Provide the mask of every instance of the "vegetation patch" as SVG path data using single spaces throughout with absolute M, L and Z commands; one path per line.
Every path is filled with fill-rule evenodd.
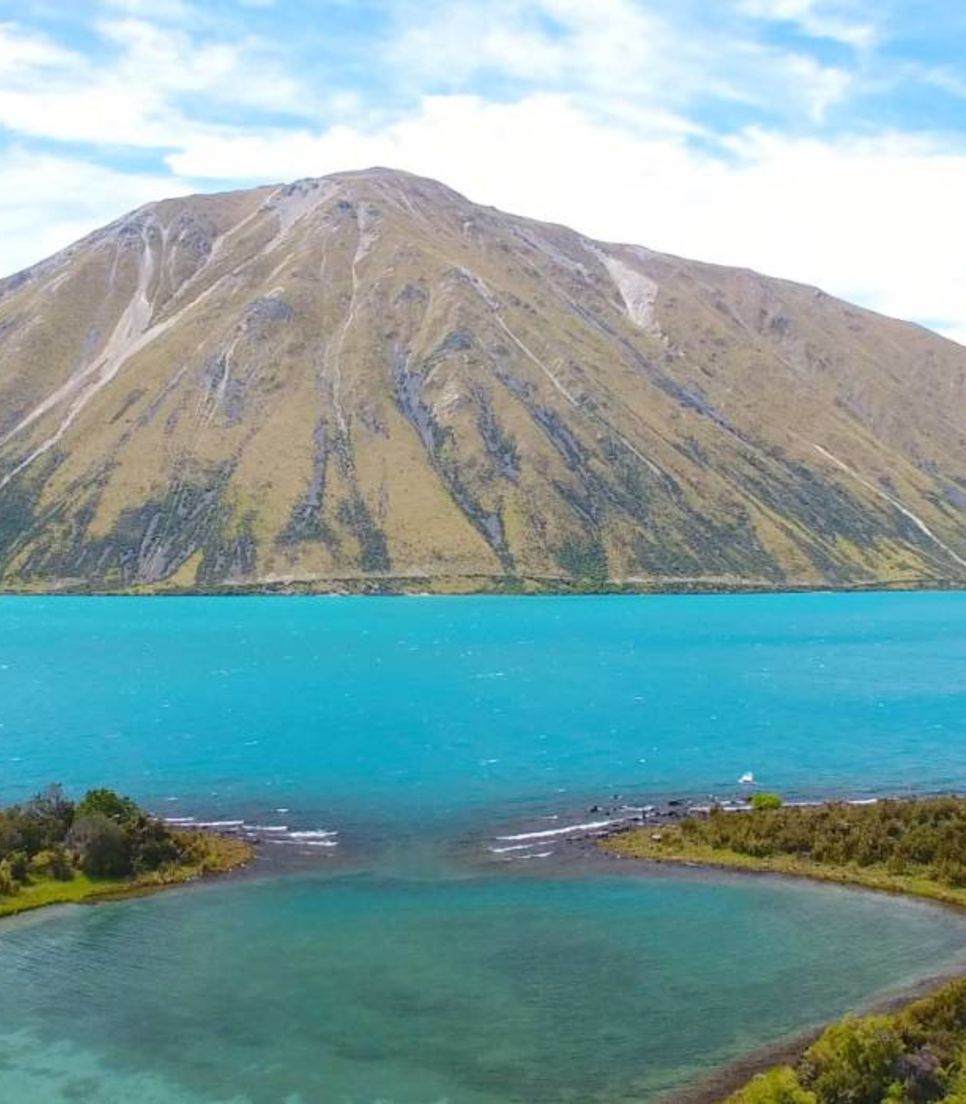
M 200 831 L 176 831 L 140 809 L 132 800 L 107 789 L 90 790 L 79 803 L 72 802 L 59 786 L 52 786 L 24 804 L 0 810 L 0 917 L 52 904 L 76 902 L 96 897 L 121 896 L 228 871 L 245 864 L 252 856 L 252 847 L 247 842 Z
M 338 518 L 357 538 L 360 548 L 360 566 L 363 572 L 386 573 L 391 570 L 391 563 L 385 534 L 376 523 L 364 499 L 357 492 L 352 497 L 341 501 L 338 508 Z
M 565 572 L 572 577 L 594 584 L 602 584 L 607 580 L 608 570 L 606 551 L 598 538 L 591 536 L 583 539 L 569 534 L 554 551 L 555 558 Z
M 933 1101 L 961 1104 L 966 1100 L 966 980 L 959 979 L 895 1014 L 848 1017 L 826 1029 L 795 1065 L 777 1067 L 757 1077 L 728 1099 L 733 1104 L 879 1104 L 883 1102 L 922 1104 Z
M 611 836 L 601 846 L 619 855 L 668 862 L 686 862 L 804 876 L 924 897 L 966 907 L 966 798 L 939 797 L 930 799 L 886 800 L 872 804 L 833 803 L 811 807 L 793 806 L 765 807 L 742 813 L 713 809 L 708 817 L 690 817 L 677 824 L 653 829 L 634 829 Z

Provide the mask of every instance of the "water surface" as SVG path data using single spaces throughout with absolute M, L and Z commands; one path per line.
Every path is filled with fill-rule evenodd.
M 67 910 L 0 929 L 0 1100 L 268 1104 L 498 1104 L 643 1100 L 784 1033 L 833 1016 L 890 987 L 939 971 L 966 954 L 963 923 L 953 912 L 827 887 L 717 876 L 572 874 L 557 842 L 500 860 L 486 851 L 496 834 L 557 823 L 612 795 L 731 794 L 745 769 L 782 792 L 806 796 L 962 788 L 966 745 L 966 599 L 958 594 L 552 599 L 0 599 L 0 801 L 18 799 L 54 779 L 72 788 L 112 784 L 168 815 L 244 816 L 262 823 L 339 830 L 339 843 L 300 874 L 224 883 L 124 904 Z
M 531 1104 L 641 1101 L 779 1035 L 840 1012 L 872 993 L 947 966 L 966 951 L 964 923 L 950 912 L 836 889 L 750 879 L 642 878 L 446 878 L 427 882 L 361 875 L 344 878 L 297 877 L 258 884 L 225 885 L 120 904 L 81 909 L 4 933 L 0 958 L 0 1100 L 181 1104 L 234 1100 L 256 1104 L 336 1102 Z

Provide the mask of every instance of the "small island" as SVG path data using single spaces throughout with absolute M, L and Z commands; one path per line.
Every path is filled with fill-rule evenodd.
M 77 803 L 68 798 L 60 785 L 52 785 L 25 803 L 0 809 L 0 917 L 51 905 L 138 894 L 203 877 L 227 872 L 247 864 L 254 851 L 249 842 L 200 830 L 177 830 L 142 810 L 134 801 L 105 788 L 91 790 Z
M 690 816 L 680 821 L 619 830 L 600 842 L 601 848 L 619 857 L 805 877 L 925 898 L 966 908 L 966 799 L 958 797 L 888 800 L 865 803 L 832 803 L 816 806 L 784 805 L 776 795 L 757 794 L 745 812 L 714 808 L 705 816 Z M 790 1064 L 776 1066 L 753 1078 L 729 1097 L 731 1104 L 877 1104 L 884 1101 L 920 1104 L 935 1101 L 966 1103 L 966 979 L 946 983 L 925 998 L 889 1014 L 848 1017 L 830 1026 Z

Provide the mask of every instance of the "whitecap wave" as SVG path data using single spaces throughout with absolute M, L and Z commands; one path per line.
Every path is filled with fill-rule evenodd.
M 310 840 L 302 839 L 293 839 L 290 837 L 270 837 L 262 841 L 265 843 L 293 847 L 317 847 L 334 848 L 338 846 L 338 842 L 334 840 L 324 840 L 314 839 Z
M 497 840 L 509 842 L 541 839 L 565 835 L 583 831 L 591 831 L 606 828 L 621 821 L 605 820 L 570 825 L 559 828 L 543 830 L 541 831 L 497 836 Z

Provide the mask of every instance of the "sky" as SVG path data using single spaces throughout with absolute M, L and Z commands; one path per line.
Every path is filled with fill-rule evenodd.
M 586 234 L 800 280 L 880 311 L 922 323 L 966 344 L 966 4 L 956 0 L 133 0 L 0 0 L 0 275 L 15 272 L 144 202 L 189 192 L 219 191 L 382 164 L 438 178 L 478 202 L 571 226 Z

